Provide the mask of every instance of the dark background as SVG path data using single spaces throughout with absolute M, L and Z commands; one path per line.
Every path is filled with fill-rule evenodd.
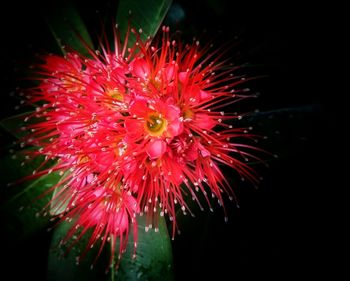
M 337 244 L 333 234 L 336 230 L 331 204 L 338 184 L 332 163 L 331 135 L 336 118 L 328 112 L 325 96 L 325 82 L 327 78 L 323 68 L 327 59 L 322 48 L 327 40 L 327 34 L 324 24 L 324 17 L 320 7 L 308 7 L 298 2 L 265 3 L 257 4 L 252 1 L 176 1 L 167 19 L 168 24 L 183 31 L 184 38 L 196 35 L 220 43 L 229 41 L 240 42 L 230 51 L 237 63 L 249 62 L 253 66 L 247 70 L 250 75 L 261 74 L 268 76 L 249 85 L 253 90 L 261 93 L 258 99 L 251 101 L 251 110 L 258 108 L 260 112 L 241 122 L 254 126 L 257 133 L 269 136 L 259 145 L 280 157 L 276 159 L 267 156 L 268 168 L 257 167 L 264 179 L 258 189 L 240 182 L 235 177 L 230 178 L 235 188 L 241 209 L 228 202 L 229 222 L 224 223 L 222 211 L 218 209 L 213 213 L 196 211 L 197 219 L 179 218 L 182 233 L 173 242 L 174 263 L 176 280 L 243 280 L 252 278 L 284 280 L 288 278 L 311 278 L 328 275 L 334 278 L 338 271 L 335 266 Z M 42 16 L 51 4 L 37 2 L 13 2 L 1 9 L 1 49 L 0 56 L 1 68 L 1 118 L 16 113 L 15 106 L 19 104 L 19 100 L 9 95 L 19 83 L 20 71 L 36 60 L 36 54 L 53 51 L 54 42 Z M 1 271 L 12 276 L 1 280 L 22 280 L 26 279 L 45 280 L 47 252 L 50 235 L 44 231 L 26 241 L 18 241 L 13 237 L 6 237 L 7 241 L 2 241 L 1 255 L 4 260 Z M 118 5 L 110 1 L 95 1 L 91 4 L 76 0 L 76 5 L 92 33 L 100 31 L 100 18 L 112 15 Z M 4 224 L 12 224 L 5 220 Z

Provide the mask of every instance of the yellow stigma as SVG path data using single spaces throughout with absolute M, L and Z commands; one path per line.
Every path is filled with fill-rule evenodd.
M 112 89 L 107 89 L 106 92 L 107 95 L 119 101 L 123 101 L 123 94 L 116 88 Z
M 151 136 L 158 136 L 162 135 L 167 126 L 167 120 L 161 117 L 161 115 L 157 113 L 153 113 L 148 116 L 148 117 L 145 124 L 146 130 Z
M 187 119 L 192 119 L 194 114 L 193 115 L 193 111 L 189 109 L 188 109 L 186 110 L 185 110 L 183 114 L 183 118 L 186 120 Z
M 62 78 L 63 86 L 65 88 L 70 91 L 81 91 L 83 90 L 83 86 L 80 80 L 76 78 L 75 79 L 76 75 L 74 73 L 70 73 L 67 76 Z
M 79 156 L 78 161 L 79 164 L 86 163 L 89 161 L 90 161 L 90 157 L 86 155 L 81 155 L 83 156 Z

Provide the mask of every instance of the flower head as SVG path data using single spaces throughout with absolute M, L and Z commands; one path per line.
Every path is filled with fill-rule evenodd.
M 111 243 L 111 252 L 114 253 L 118 244 L 120 255 L 126 251 L 129 233 L 131 225 L 135 241 L 137 241 L 137 233 L 136 214 L 139 212 L 138 205 L 135 199 L 130 193 L 120 189 L 120 185 L 114 186 L 109 188 L 101 186 L 94 189 L 90 188 L 86 188 L 90 182 L 83 182 L 82 189 L 74 194 L 68 194 L 70 199 L 67 209 L 72 208 L 72 210 L 67 212 L 63 215 L 61 215 L 62 219 L 74 222 L 72 227 L 62 242 L 67 244 L 74 235 L 78 237 L 77 241 L 90 230 L 92 230 L 85 250 L 79 259 L 85 256 L 88 250 L 94 247 L 95 243 L 100 242 L 97 258 L 101 252 L 106 242 Z M 113 254 L 110 257 L 110 264 L 113 264 Z M 65 192 L 71 192 L 72 184 Z M 70 247 L 74 246 L 75 242 L 70 242 Z M 136 243 L 134 248 L 136 251 Z
M 182 209 L 183 213 L 192 212 L 186 203 L 189 198 L 201 203 L 197 192 L 201 192 L 210 206 L 211 202 L 208 195 L 216 197 L 223 206 L 223 193 L 227 193 L 231 199 L 234 195 L 221 169 L 221 164 L 233 168 L 241 177 L 257 182 L 255 171 L 245 163 L 250 158 L 257 159 L 250 151 L 256 148 L 242 142 L 242 138 L 253 138 L 247 129 L 233 126 L 233 122 L 239 115 L 222 112 L 223 108 L 246 97 L 246 93 L 237 86 L 245 81 L 233 73 L 234 67 L 226 66 L 221 57 L 220 49 L 212 51 L 210 46 L 201 47 L 198 41 L 184 46 L 178 41 L 170 39 L 169 28 L 163 27 L 163 35 L 158 44 L 152 45 L 150 40 L 142 41 L 137 33 L 133 31 L 137 39 L 127 56 L 125 47 L 121 48 L 117 37 L 114 53 L 101 45 L 102 52 L 91 52 L 88 58 L 74 52 L 68 53 L 64 58 L 57 56 L 47 56 L 40 72 L 41 84 L 30 93 L 30 102 L 39 104 L 36 111 L 25 119 L 33 119 L 28 128 L 33 132 L 26 137 L 27 142 L 40 148 L 33 155 L 45 155 L 47 160 L 53 159 L 58 160 L 52 169 L 62 174 L 62 180 L 54 187 L 61 189 L 52 200 L 59 206 L 65 206 L 59 216 L 65 219 L 74 219 L 74 225 L 66 237 L 70 239 L 79 227 L 82 235 L 89 229 L 93 229 L 88 248 L 101 239 L 102 248 L 106 241 L 120 239 L 120 254 L 125 250 L 130 224 L 133 225 L 133 234 L 137 237 L 136 215 L 145 213 L 148 219 L 146 230 L 153 225 L 157 231 L 157 217 L 167 214 L 173 223 L 173 237 L 177 228 L 175 214 L 177 209 Z M 112 254 L 116 244 L 112 242 Z

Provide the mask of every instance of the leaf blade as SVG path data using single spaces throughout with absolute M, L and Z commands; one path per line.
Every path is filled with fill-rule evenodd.
M 0 127 L 2 127 L 5 131 L 9 133 L 13 136 L 19 139 L 23 137 L 27 134 L 28 134 L 28 131 L 20 129 L 28 124 L 24 121 L 26 116 L 30 115 L 31 112 L 26 112 L 20 114 L 14 115 L 0 120 Z
M 133 248 L 134 242 L 131 236 L 129 238 L 128 247 L 126 252 L 122 258 L 119 269 L 115 273 L 114 279 L 112 278 L 108 281 L 117 280 L 115 281 L 128 280 L 160 280 L 169 281 L 173 280 L 172 249 L 171 243 L 167 228 L 166 222 L 164 217 L 159 217 L 158 224 L 158 230 L 157 232 L 149 228 L 148 232 L 145 231 L 146 224 L 146 216 L 138 217 L 138 229 L 139 227 L 137 254 L 135 259 L 132 258 Z
M 51 7 L 45 15 L 46 20 L 53 35 L 62 53 L 65 54 L 64 46 L 68 45 L 71 48 L 82 54 L 87 55 L 89 54 L 85 44 L 93 49 L 93 44 L 88 31 L 82 19 L 77 11 L 73 5 L 68 3 L 63 4 L 62 2 L 58 2 L 58 4 L 53 7 Z
M 146 40 L 148 36 L 154 37 L 167 13 L 171 6 L 172 0 L 152 0 L 148 1 L 128 0 L 123 0 L 119 2 L 117 15 L 116 20 L 118 24 L 122 39 L 125 35 L 128 28 L 129 18 L 131 16 L 130 20 L 131 26 L 138 30 L 142 28 L 141 39 Z M 128 46 L 133 46 L 136 41 L 134 37 L 129 37 Z M 132 14 L 130 16 L 129 10 Z
M 82 280 L 104 280 L 108 281 L 135 280 L 160 280 L 169 281 L 173 280 L 172 263 L 172 250 L 169 236 L 167 230 L 165 219 L 162 216 L 159 221 L 159 232 L 150 231 L 144 232 L 145 222 L 145 218 L 141 216 L 138 220 L 140 232 L 138 239 L 138 247 L 136 260 L 132 258 L 134 247 L 134 242 L 131 232 L 129 239 L 127 250 L 123 255 L 117 272 L 112 269 L 108 275 L 104 274 L 108 264 L 108 257 L 110 250 L 107 243 L 103 252 L 94 267 L 93 271 L 90 270 L 91 263 L 96 255 L 99 245 L 90 250 L 87 257 L 76 267 L 76 259 L 84 250 L 90 235 L 87 233 L 77 242 L 69 252 L 66 252 L 65 246 L 57 247 L 73 224 L 64 222 L 58 225 L 54 230 L 49 254 L 48 265 L 48 280 L 52 281 L 67 280 L 65 281 Z M 115 252 L 117 257 L 120 252 Z
M 6 229 L 19 239 L 22 239 L 30 236 L 48 226 L 50 220 L 46 217 L 38 215 L 52 198 L 50 194 L 43 196 L 41 195 L 59 181 L 60 176 L 56 173 L 52 173 L 44 175 L 35 179 L 29 180 L 22 183 L 9 185 L 9 183 L 14 182 L 26 176 L 30 175 L 33 170 L 40 165 L 42 159 L 23 165 L 22 164 L 25 157 L 24 155 L 19 154 L 14 157 L 14 155 L 8 155 L 0 159 L 1 171 L 4 173 L 0 180 L 2 195 L 2 201 L 0 213 L 10 217 L 4 219 L 4 225 Z
M 65 237 L 67 233 L 74 223 L 61 222 L 53 231 L 53 234 L 49 251 L 47 273 L 47 281 L 63 281 L 61 280 L 69 281 L 84 280 L 88 281 L 99 280 L 105 280 L 107 277 L 103 267 L 102 262 L 98 263 L 97 269 L 92 270 L 90 268 L 93 255 L 96 254 L 96 249 L 90 250 L 90 254 L 78 265 L 77 260 L 86 245 L 89 237 L 85 234 L 68 252 L 67 249 L 61 242 Z

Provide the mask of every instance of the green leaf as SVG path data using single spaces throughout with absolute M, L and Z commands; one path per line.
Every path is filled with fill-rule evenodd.
M 20 154 L 14 154 L 8 155 L 0 159 L 1 171 L 3 174 L 0 179 L 1 187 L 1 200 L 2 202 L 0 212 L 5 222 L 4 229 L 20 239 L 30 236 L 46 227 L 49 223 L 49 218 L 38 213 L 42 212 L 44 206 L 47 205 L 51 198 L 51 194 L 44 195 L 42 194 L 58 182 L 60 177 L 57 173 L 51 173 L 29 180 L 25 180 L 21 183 L 9 184 L 22 179 L 23 177 L 31 175 L 34 170 L 38 167 L 43 160 L 42 157 L 28 163 L 24 163 L 24 155 Z
M 116 21 L 117 22 L 123 39 L 126 33 L 128 26 L 129 19 L 131 16 L 131 26 L 137 30 L 142 29 L 141 39 L 146 40 L 148 36 L 153 37 L 158 30 L 163 20 L 171 5 L 172 1 L 170 0 L 151 0 L 147 1 L 131 0 L 121 0 L 119 3 L 117 16 Z M 135 38 L 132 36 L 129 37 L 128 46 L 133 46 L 135 42 Z
M 86 47 L 84 43 L 88 45 L 91 48 L 93 48 L 93 44 L 88 31 L 79 14 L 73 6 L 74 5 L 59 1 L 51 7 L 46 14 L 46 19 L 52 33 L 55 39 L 63 54 L 65 53 L 63 46 L 68 46 L 72 48 L 78 52 L 85 55 L 89 54 Z
M 50 211 L 49 209 L 50 215 L 55 216 L 60 214 L 64 212 L 66 209 L 69 203 L 68 199 L 67 201 L 66 199 L 63 203 L 59 201 L 62 200 L 61 196 L 58 195 L 66 188 L 64 185 L 61 185 L 56 188 L 55 189 L 52 194 L 52 198 L 50 206 Z M 63 179 L 66 176 L 62 176 Z
M 104 273 L 108 266 L 109 244 L 105 244 L 105 248 L 94 267 L 91 271 L 91 264 L 96 255 L 99 248 L 97 244 L 91 249 L 86 258 L 82 260 L 80 264 L 76 265 L 77 259 L 85 248 L 89 238 L 89 233 L 86 233 L 73 247 L 69 252 L 64 245 L 59 246 L 60 242 L 64 238 L 71 227 L 73 223 L 63 223 L 54 229 L 48 261 L 48 280 L 51 281 L 99 280 L 113 281 L 122 280 L 159 280 L 168 281 L 173 280 L 172 269 L 172 253 L 171 244 L 167 230 L 166 223 L 162 216 L 159 220 L 159 231 L 150 230 L 145 233 L 145 217 L 138 218 L 139 229 L 137 255 L 135 259 L 132 258 L 134 241 L 131 232 L 129 238 L 127 251 L 122 257 L 118 271 L 111 269 L 108 275 Z M 120 252 L 115 252 L 117 257 Z
M 65 184 L 63 184 L 54 189 L 51 200 L 50 209 L 49 211 L 52 216 L 56 216 L 59 215 L 65 211 L 70 201 L 66 199 L 65 192 L 62 190 L 66 189 Z M 68 176 L 71 172 L 70 171 L 66 171 L 61 177 L 61 181 L 64 181 Z
M 137 254 L 135 259 L 132 258 L 134 240 L 130 236 L 129 240 L 129 246 L 121 261 L 119 270 L 115 273 L 115 277 L 111 276 L 111 281 L 122 280 L 162 280 L 164 281 L 173 280 L 172 250 L 171 243 L 164 217 L 159 217 L 158 227 L 159 231 L 155 232 L 153 229 L 149 229 L 147 233 L 145 230 L 146 224 L 146 218 L 144 216 L 138 218 L 138 227 L 139 229 L 137 245 Z
M 0 127 L 1 127 L 6 131 L 17 138 L 21 138 L 27 134 L 27 130 L 22 130 L 21 128 L 27 125 L 24 120 L 26 116 L 27 116 L 31 113 L 29 112 L 25 112 L 27 113 L 22 113 L 17 115 L 11 116 L 0 121 Z
M 82 280 L 86 281 L 93 280 L 106 280 L 108 276 L 105 274 L 105 270 L 108 266 L 107 261 L 102 260 L 97 262 L 97 267 L 91 270 L 91 263 L 96 254 L 98 249 L 97 247 L 90 250 L 87 257 L 81 263 L 77 264 L 77 259 L 85 248 L 89 238 L 89 234 L 87 233 L 68 251 L 67 247 L 63 245 L 60 245 L 62 240 L 63 240 L 73 224 L 65 222 L 59 224 L 54 230 L 51 242 L 48 259 L 47 281 L 71 281 Z

